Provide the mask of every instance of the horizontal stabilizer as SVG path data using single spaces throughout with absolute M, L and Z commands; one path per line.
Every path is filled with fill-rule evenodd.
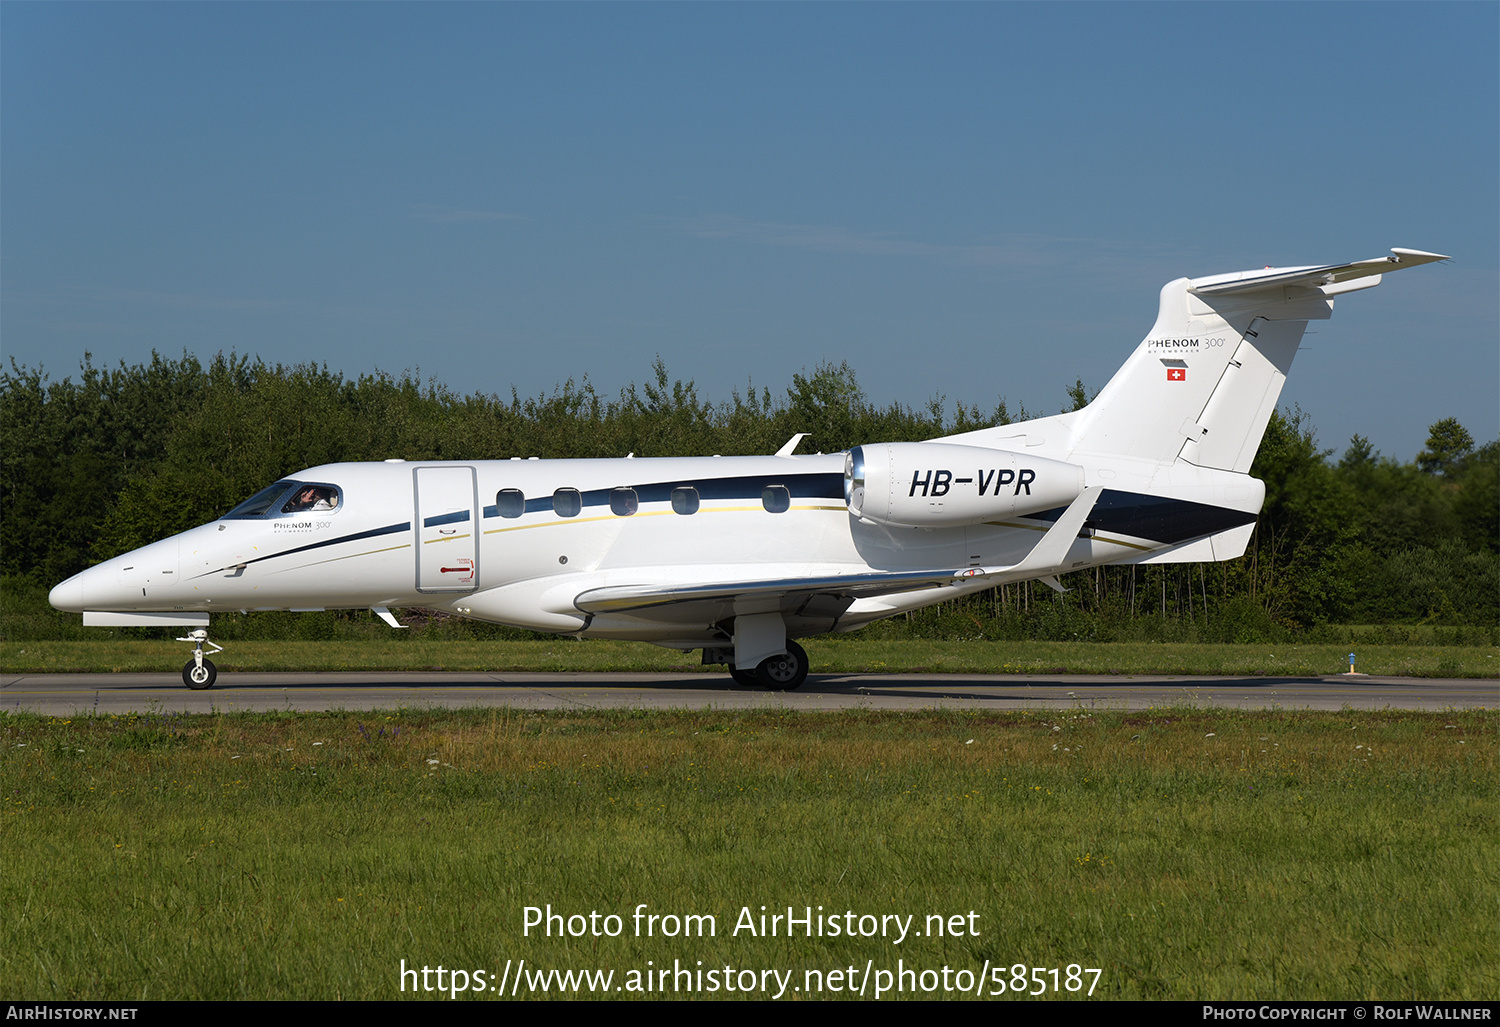
M 1204 277 L 1190 280 L 1189 292 L 1201 296 L 1220 296 L 1254 292 L 1280 286 L 1299 286 L 1313 288 L 1332 286 L 1409 267 L 1451 259 L 1443 255 L 1408 249 L 1393 248 L 1391 256 L 1364 260 L 1347 264 L 1285 268 L 1268 268 L 1258 271 L 1243 271 Z

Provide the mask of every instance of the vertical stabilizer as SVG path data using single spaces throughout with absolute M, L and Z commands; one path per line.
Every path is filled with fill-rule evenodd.
M 1230 391 L 1256 393 L 1251 404 L 1257 412 L 1269 388 L 1266 381 L 1240 383 L 1227 371 L 1241 371 L 1263 334 L 1272 341 L 1283 379 L 1309 317 L 1327 317 L 1332 301 L 1320 298 L 1315 305 L 1297 304 L 1301 318 L 1280 320 L 1273 329 L 1259 308 L 1218 311 L 1191 293 L 1191 280 L 1183 278 L 1169 283 L 1162 288 L 1158 318 L 1150 333 L 1093 402 L 1076 415 L 1073 451 L 1117 455 L 1160 463 L 1172 462 L 1190 446 L 1196 451 L 1212 443 L 1216 453 L 1230 445 L 1219 440 L 1234 431 L 1241 437 L 1233 447 L 1237 456 L 1250 424 L 1238 405 L 1233 414 L 1246 423 L 1235 429 L 1225 416 L 1214 412 L 1214 424 L 1203 423 L 1221 383 Z M 1256 368 L 1274 362 L 1264 359 L 1248 361 Z
M 1165 464 L 1180 459 L 1199 466 L 1239 472 L 1248 472 L 1309 320 L 1330 318 L 1336 295 L 1379 285 L 1384 272 L 1448 258 L 1415 250 L 1393 250 L 1390 257 L 1341 265 L 1265 269 L 1169 282 L 1161 291 L 1158 318 L 1150 333 L 1090 405 L 1066 418 L 1071 429 L 1070 452 L 1126 456 Z

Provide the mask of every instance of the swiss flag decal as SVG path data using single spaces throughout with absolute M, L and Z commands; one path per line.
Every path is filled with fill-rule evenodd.
M 1167 368 L 1167 380 L 1170 382 L 1185 382 L 1186 372 L 1185 368 Z

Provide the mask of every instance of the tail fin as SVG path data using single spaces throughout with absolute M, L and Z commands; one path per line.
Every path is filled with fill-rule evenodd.
M 1162 288 L 1156 326 L 1088 407 L 1055 419 L 1066 423 L 1073 452 L 1118 455 L 1168 464 L 1179 458 L 1200 466 L 1246 473 L 1250 467 L 1308 321 L 1331 317 L 1334 296 L 1378 285 L 1384 272 L 1449 259 L 1443 255 L 1393 248 L 1392 256 L 1338 265 L 1267 269 L 1172 281 Z

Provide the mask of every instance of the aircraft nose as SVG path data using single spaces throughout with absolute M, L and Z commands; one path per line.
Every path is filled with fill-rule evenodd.
M 66 612 L 82 613 L 84 609 L 84 597 L 83 578 L 87 571 L 73 576 L 54 587 L 49 594 L 49 602 L 55 609 Z

